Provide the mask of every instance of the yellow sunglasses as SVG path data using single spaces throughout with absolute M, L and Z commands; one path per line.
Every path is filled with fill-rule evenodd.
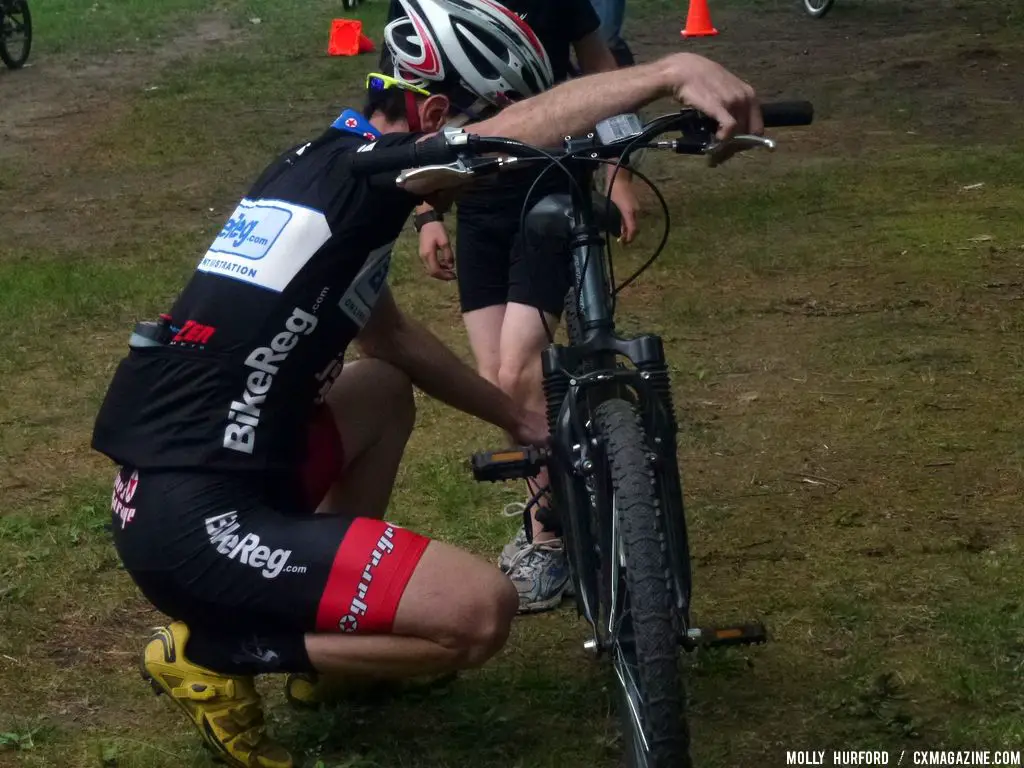
M 369 73 L 366 78 L 366 87 L 368 91 L 375 92 L 382 92 L 391 88 L 396 88 L 429 97 L 431 95 L 429 91 L 393 77 L 379 73 Z

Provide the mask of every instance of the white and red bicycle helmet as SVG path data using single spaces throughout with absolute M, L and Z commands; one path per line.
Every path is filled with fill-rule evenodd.
M 405 15 L 394 19 L 384 28 L 385 43 L 397 78 L 434 92 L 448 93 L 461 109 L 474 113 L 490 107 L 501 107 L 549 89 L 553 84 L 553 75 L 548 55 L 533 30 L 511 10 L 493 0 L 399 0 Z

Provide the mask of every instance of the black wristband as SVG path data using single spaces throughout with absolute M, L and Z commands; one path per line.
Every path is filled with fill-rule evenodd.
M 415 215 L 413 221 L 413 225 L 416 232 L 419 232 L 424 224 L 432 222 L 443 222 L 443 216 L 434 209 L 430 209 L 426 211 Z

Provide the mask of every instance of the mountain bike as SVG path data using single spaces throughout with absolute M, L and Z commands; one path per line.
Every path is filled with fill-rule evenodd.
M 0 58 L 9 69 L 18 69 L 26 63 L 30 52 L 32 39 L 32 22 L 27 0 L 0 0 Z
M 835 0 L 802 0 L 805 11 L 811 16 L 815 18 L 820 18 L 827 14 L 829 10 L 833 7 Z
M 356 154 L 352 166 L 357 172 L 376 173 L 404 167 L 395 182 L 409 191 L 427 190 L 529 163 L 548 163 L 548 170 L 566 174 L 568 193 L 547 196 L 521 214 L 523 235 L 533 240 L 558 238 L 572 256 L 575 280 L 568 299 L 568 345 L 552 343 L 543 352 L 544 387 L 551 438 L 547 449 L 518 447 L 476 454 L 470 461 L 476 480 L 499 481 L 536 476 L 543 467 L 548 468 L 553 507 L 558 511 L 578 609 L 591 630 L 583 645 L 587 652 L 610 661 L 626 746 L 626 759 L 630 768 L 687 768 L 691 765 L 683 680 L 679 668 L 680 649 L 766 642 L 766 629 L 758 621 L 731 627 L 694 627 L 690 622 L 691 566 L 676 443 L 678 428 L 663 341 L 652 333 L 623 338 L 615 331 L 614 314 L 617 294 L 653 262 L 666 243 L 669 229 L 667 203 L 650 181 L 634 170 L 657 194 L 667 221 L 658 251 L 618 287 L 604 246 L 620 223 L 613 205 L 593 192 L 594 168 L 603 163 L 626 164 L 632 152 L 642 149 L 708 156 L 713 166 L 732 153 L 757 147 L 774 149 L 774 140 L 760 136 L 737 136 L 723 143 L 715 140 L 716 122 L 695 110 L 683 110 L 643 124 L 635 115 L 621 115 L 602 122 L 592 134 L 566 138 L 561 149 L 542 149 L 505 139 L 446 132 L 444 140 Z M 809 125 L 813 119 L 813 107 L 805 101 L 765 105 L 762 109 L 767 127 Z M 658 137 L 678 130 L 680 137 L 664 141 Z

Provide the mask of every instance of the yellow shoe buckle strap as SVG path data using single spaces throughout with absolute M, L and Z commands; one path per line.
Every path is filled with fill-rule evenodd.
M 235 686 L 234 681 L 229 679 L 222 685 L 215 685 L 203 682 L 185 680 L 182 685 L 173 689 L 172 694 L 175 698 L 186 699 L 194 701 L 211 701 L 218 698 L 231 699 L 235 697 Z

